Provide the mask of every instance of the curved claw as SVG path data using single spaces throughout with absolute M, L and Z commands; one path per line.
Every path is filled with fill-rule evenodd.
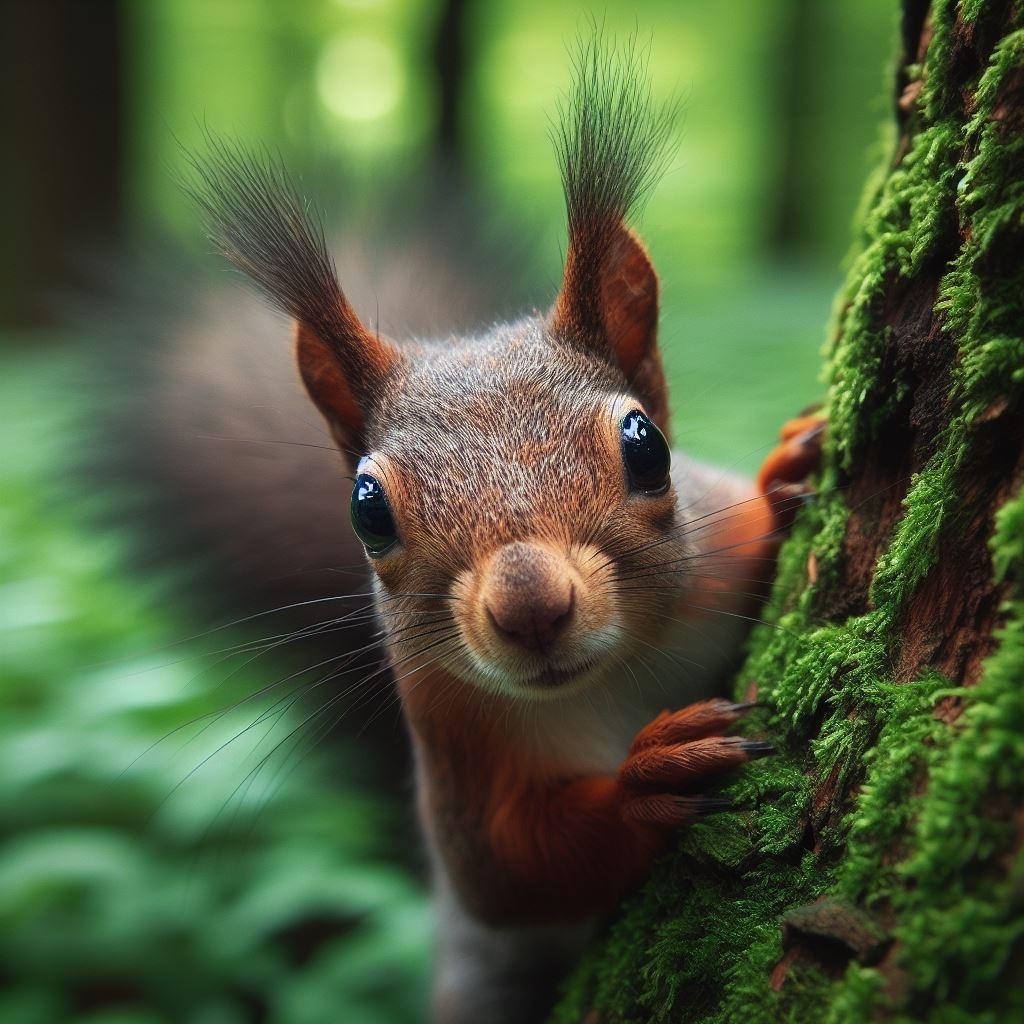
M 630 755 L 655 746 L 666 746 L 722 734 L 756 705 L 752 703 L 735 703 L 718 698 L 693 703 L 675 711 L 664 710 L 637 734 L 631 747 Z
M 639 797 L 626 802 L 623 809 L 624 816 L 630 819 L 648 824 L 670 827 L 677 827 L 688 824 L 705 815 L 732 810 L 735 804 L 727 798 L 698 796 L 686 796 L 674 794 L 658 794 L 656 795 Z

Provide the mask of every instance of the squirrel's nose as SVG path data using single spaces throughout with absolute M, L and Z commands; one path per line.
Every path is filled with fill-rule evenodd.
M 575 588 L 571 571 L 566 561 L 553 553 L 530 543 L 516 542 L 499 549 L 489 566 L 484 594 L 485 607 L 493 627 L 504 639 L 530 651 L 543 651 L 549 649 L 571 620 L 575 602 Z

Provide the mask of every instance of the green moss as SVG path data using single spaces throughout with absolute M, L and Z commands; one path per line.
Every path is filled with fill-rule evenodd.
M 902 962 L 920 988 L 934 990 L 940 998 L 948 998 L 956 985 L 965 1006 L 987 1004 L 999 992 L 1000 978 L 1015 947 L 1019 956 L 1024 938 L 1024 858 L 1015 847 L 1017 830 L 1010 816 L 998 813 L 1001 807 L 1020 805 L 1024 759 L 1024 688 L 1020 685 L 1024 658 L 1024 596 L 1019 585 L 1024 576 L 1024 492 L 1000 510 L 992 547 L 998 578 L 1012 582 L 1005 623 L 998 635 L 999 648 L 986 664 L 981 683 L 959 695 L 966 705 L 956 730 L 949 730 L 947 744 L 925 747 L 930 783 L 920 802 L 909 845 L 910 853 L 899 867 L 900 883 L 891 894 L 900 925 L 896 931 L 903 949 Z M 1013 861 L 1006 871 L 993 871 L 994 861 L 1005 856 Z M 1024 992 L 1006 994 L 1024 1011 Z
M 973 23 L 977 21 L 985 9 L 987 0 L 962 0 L 960 7 L 960 16 L 963 21 L 967 23 Z
M 898 390 L 891 393 L 888 402 L 874 407 L 871 417 L 862 413 L 869 395 L 876 394 L 887 327 L 879 323 L 877 303 L 891 276 L 913 277 L 954 227 L 956 219 L 957 162 L 961 144 L 956 126 L 941 122 L 920 131 L 899 167 L 887 175 L 865 224 L 863 249 L 851 268 L 831 360 L 829 409 L 834 455 L 842 469 L 849 470 L 862 447 L 876 439 L 877 426 L 887 417 L 891 406 L 904 397 Z
M 1024 496 L 1017 494 L 1000 509 L 991 545 L 993 572 L 1010 595 L 980 683 L 961 690 L 930 669 L 911 682 L 894 682 L 890 671 L 905 606 L 956 531 L 964 510 L 959 481 L 977 456 L 981 422 L 1018 414 L 1024 399 L 1024 265 L 1019 258 L 993 260 L 993 254 L 1019 251 L 1024 234 L 1024 141 L 1000 123 L 999 96 L 1007 81 L 1024 70 L 1024 30 L 1003 37 L 974 88 L 969 115 L 950 75 L 956 19 L 976 23 L 1000 12 L 980 2 L 934 4 L 932 42 L 922 67 L 921 122 L 900 165 L 872 187 L 858 256 L 836 309 L 835 340 L 828 353 L 830 437 L 819 500 L 802 517 L 780 558 L 776 586 L 765 616 L 774 627 L 757 629 L 735 690 L 740 696 L 754 680 L 767 707 L 751 725 L 780 739 L 780 755 L 754 765 L 728 788 L 746 812 L 720 816 L 689 831 L 574 976 L 554 1020 L 579 1021 L 588 1008 L 600 1008 L 602 1021 L 860 1021 L 883 1010 L 895 1020 L 1004 1020 L 1024 1009 L 1020 987 L 1007 984 L 1009 965 L 1024 956 L 1024 869 L 1009 811 L 1024 797 Z M 926 463 L 910 482 L 893 535 L 875 570 L 867 613 L 821 622 L 816 610 L 844 571 L 842 549 L 849 511 L 838 483 L 878 438 L 912 382 L 879 380 L 886 337 L 879 303 L 901 279 L 911 280 L 939 259 L 945 264 L 934 313 L 957 350 L 949 384 L 949 417 Z M 873 914 L 891 941 L 884 965 L 851 961 L 837 978 L 834 965 L 794 964 L 778 992 L 769 981 L 783 954 L 780 918 L 826 894 Z M 937 701 L 956 700 L 963 712 L 952 726 L 935 715 Z M 821 792 L 836 793 L 836 805 L 816 806 Z M 818 571 L 813 584 L 807 570 L 812 556 Z
M 951 54 L 958 6 L 954 0 L 937 0 L 931 5 L 930 18 L 932 35 L 922 72 L 922 83 L 921 106 L 927 119 L 933 122 L 940 119 L 953 99 L 954 90 L 950 81 Z M 975 4 L 973 13 L 975 20 L 982 12 L 976 8 L 980 5 Z M 982 6 L 992 6 L 985 1 Z

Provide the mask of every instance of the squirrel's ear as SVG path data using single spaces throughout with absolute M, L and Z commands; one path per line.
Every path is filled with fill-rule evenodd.
M 624 226 L 612 241 L 599 277 L 600 299 L 605 336 L 627 378 L 632 379 L 645 359 L 655 351 L 658 314 L 658 279 L 645 248 L 636 236 Z
M 633 232 L 621 223 L 603 238 L 597 252 L 580 252 L 570 247 L 565 269 L 562 288 L 551 313 L 551 330 L 558 336 L 592 347 L 611 357 L 638 396 L 644 401 L 648 412 L 664 431 L 668 413 L 665 382 L 660 354 L 657 347 L 658 299 L 658 279 L 645 248 Z
M 365 328 L 343 294 L 326 243 L 323 224 L 276 157 L 265 150 L 253 150 L 207 133 L 209 152 L 205 158 L 190 158 L 195 177 L 184 185 L 203 215 L 210 238 L 228 260 L 247 275 L 270 300 L 298 323 L 296 342 L 299 371 L 312 398 L 329 423 L 335 437 L 351 457 L 364 450 L 363 432 L 366 418 L 401 359 L 396 347 Z
M 599 353 L 621 369 L 631 389 L 643 400 L 650 414 L 664 430 L 667 410 L 663 372 L 656 344 L 658 309 L 658 282 L 646 250 L 625 224 L 666 166 L 677 113 L 675 101 L 657 107 L 646 79 L 646 51 L 637 50 L 635 36 L 618 48 L 608 42 L 599 26 L 591 39 L 581 39 L 575 54 L 573 82 L 553 134 L 565 197 L 568 223 L 568 250 L 561 291 L 550 316 L 550 330 L 567 342 Z
M 390 375 L 398 368 L 400 357 L 397 348 L 388 341 L 364 330 L 348 350 L 350 357 L 346 358 L 334 341 L 323 340 L 312 326 L 300 322 L 296 324 L 295 353 L 300 376 L 312 400 L 329 424 L 334 439 L 348 456 L 356 458 L 366 450 L 364 431 L 367 415 L 380 396 L 380 392 Z

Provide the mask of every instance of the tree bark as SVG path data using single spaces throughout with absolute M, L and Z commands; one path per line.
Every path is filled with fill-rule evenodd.
M 715 817 L 689 831 L 580 965 L 554 1017 L 558 1022 L 707 1021 L 1024 1020 L 1024 582 L 1024 5 L 1003 0 L 904 0 L 902 55 L 895 88 L 896 139 L 891 159 L 873 184 L 856 259 L 840 297 L 827 368 L 830 433 L 818 498 L 802 515 L 782 553 L 775 588 L 734 691 L 765 704 L 750 728 L 777 741 L 781 754 L 756 764 L 728 788 L 743 811 Z

